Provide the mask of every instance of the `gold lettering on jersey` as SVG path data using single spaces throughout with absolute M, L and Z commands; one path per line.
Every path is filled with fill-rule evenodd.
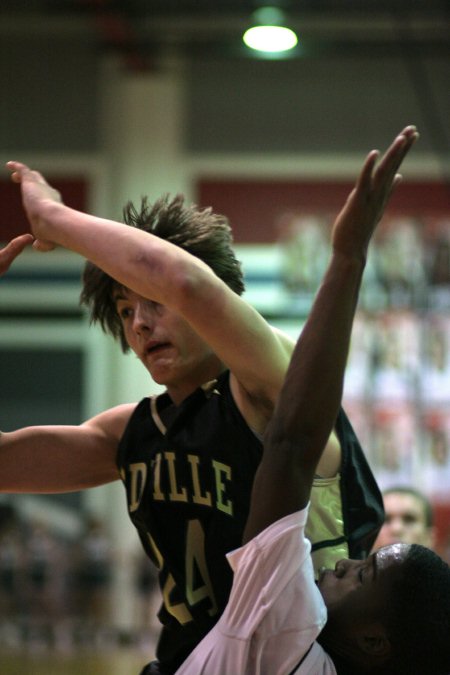
M 192 615 L 187 605 L 192 607 L 205 599 L 209 600 L 208 614 L 213 617 L 217 612 L 218 608 L 206 562 L 204 530 L 200 521 L 196 519 L 187 522 L 185 561 L 185 597 L 188 604 L 184 602 L 173 602 L 173 595 L 179 595 L 175 581 L 172 574 L 168 573 L 165 581 L 161 582 L 164 605 L 169 613 L 174 616 L 181 625 L 192 621 Z M 152 536 L 147 532 L 148 539 L 153 555 L 153 560 L 160 572 L 164 570 L 164 558 Z
M 186 502 L 188 501 L 186 488 L 184 487 L 180 490 L 178 489 L 175 464 L 176 458 L 174 452 L 165 452 L 164 455 L 166 459 L 169 473 L 170 491 L 169 497 L 171 501 L 182 502 Z
M 210 616 L 214 616 L 217 612 L 218 608 L 209 574 L 205 555 L 204 532 L 201 524 L 199 520 L 190 520 L 188 524 L 187 535 L 186 560 L 186 595 L 189 605 L 193 606 L 201 601 L 205 598 L 209 598 L 210 604 L 208 611 Z M 196 576 L 195 573 L 196 569 L 201 582 L 195 585 Z
M 175 581 L 172 575 L 169 574 L 162 589 L 164 604 L 168 612 L 174 616 L 181 625 L 192 621 L 192 616 L 185 603 L 172 603 L 170 596 L 172 592 L 176 587 Z
M 145 463 L 138 463 L 130 464 L 129 469 L 131 474 L 130 487 L 130 498 L 129 511 L 133 512 L 138 509 L 146 483 L 147 473 L 147 467 Z
M 199 457 L 195 455 L 188 455 L 187 458 L 191 466 L 192 479 L 193 485 L 193 503 L 208 506 L 212 505 L 211 494 L 208 490 L 205 494 L 201 494 L 200 480 L 199 478 L 198 467 L 200 463 Z
M 144 462 L 130 463 L 126 469 L 129 478 L 123 482 L 128 483 L 129 495 L 129 509 L 130 513 L 138 509 L 148 480 L 152 480 L 152 500 L 159 502 L 176 502 L 189 503 L 217 509 L 228 515 L 233 516 L 233 503 L 227 493 L 228 486 L 232 478 L 232 471 L 230 466 L 216 460 L 209 460 L 202 465 L 201 457 L 191 454 L 179 457 L 172 451 L 157 452 L 151 462 L 151 468 Z M 125 470 L 121 468 L 121 475 L 125 476 Z
M 176 585 L 173 577 L 170 573 L 162 586 L 162 593 L 165 606 L 168 612 L 174 616 L 180 624 L 187 623 L 192 620 L 192 616 L 185 603 L 173 603 L 170 596 Z M 164 562 L 163 557 L 156 543 L 148 531 L 147 533 L 148 539 L 151 547 L 156 565 L 159 571 L 163 570 Z
M 231 501 L 224 502 L 223 498 L 226 488 L 222 478 L 224 475 L 226 480 L 231 481 L 231 467 L 230 467 L 213 459 L 212 464 L 215 472 L 216 486 L 216 507 L 225 513 L 232 515 L 233 513 L 233 505 Z

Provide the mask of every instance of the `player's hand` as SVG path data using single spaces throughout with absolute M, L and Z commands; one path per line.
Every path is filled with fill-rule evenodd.
M 0 251 L 0 276 L 4 275 L 8 270 L 13 261 L 21 254 L 25 247 L 31 244 L 34 238 L 31 234 L 24 234 L 14 238 L 4 247 Z
M 401 180 L 401 176 L 398 171 L 403 160 L 418 137 L 416 126 L 407 126 L 395 139 L 382 158 L 378 162 L 379 152 L 375 150 L 368 154 L 356 184 L 334 224 L 332 232 L 332 245 L 334 251 L 350 257 L 365 260 L 367 255 L 367 249 L 374 231 L 383 214 L 392 192 Z
M 45 221 L 42 215 L 45 208 L 50 202 L 63 203 L 59 192 L 50 186 L 39 172 L 33 171 L 25 164 L 15 161 L 9 161 L 6 166 L 11 172 L 11 179 L 15 182 L 21 184 L 22 199 L 23 205 L 29 221 L 35 240 L 33 244 L 34 248 L 40 251 L 45 251 L 52 250 L 56 245 L 45 238 Z

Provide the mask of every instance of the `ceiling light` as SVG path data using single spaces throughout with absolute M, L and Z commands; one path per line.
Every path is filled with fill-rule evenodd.
M 244 43 L 250 48 L 261 52 L 270 53 L 278 53 L 287 51 L 295 47 L 298 43 L 298 39 L 294 31 L 284 25 L 284 14 L 277 7 L 265 7 L 256 11 L 253 16 L 255 24 L 244 33 L 243 38 Z

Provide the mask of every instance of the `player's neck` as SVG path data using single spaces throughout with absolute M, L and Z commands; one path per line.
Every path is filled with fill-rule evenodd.
M 166 384 L 166 390 L 174 405 L 178 406 L 195 391 L 200 387 L 204 387 L 208 383 L 218 378 L 220 374 L 226 370 L 225 366 L 217 360 L 204 365 L 206 366 L 198 369 L 194 372 L 190 372 L 188 377 L 184 379 L 180 379 L 175 382 Z

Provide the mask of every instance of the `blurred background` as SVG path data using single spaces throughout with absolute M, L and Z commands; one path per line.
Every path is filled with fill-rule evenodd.
M 369 149 L 384 148 L 407 123 L 417 124 L 422 137 L 403 166 L 404 181 L 392 201 L 371 252 L 352 343 L 345 388 L 345 406 L 383 488 L 398 483 L 413 484 L 429 494 L 436 511 L 439 553 L 450 559 L 450 67 L 449 8 L 445 0 L 319 0 L 256 2 L 249 0 L 2 0 L 0 7 L 0 164 L 18 158 L 43 172 L 69 206 L 119 220 L 126 201 L 182 192 L 191 200 L 229 216 L 247 284 L 247 297 L 271 322 L 297 337 L 329 256 L 329 229 Z M 158 599 L 154 574 L 141 555 L 138 541 L 128 520 L 122 485 L 116 484 L 82 493 L 52 496 L 0 495 L 0 662 L 2 674 L 26 673 L 29 658 L 37 674 L 40 662 L 47 675 L 53 672 L 134 672 L 153 655 Z M 36 423 L 77 423 L 109 407 L 158 391 L 134 356 L 123 356 L 116 344 L 90 325 L 78 304 L 82 259 L 58 249 L 47 256 L 26 251 L 0 283 L 0 425 L 5 430 Z M 298 35 L 298 44 L 286 53 L 249 50 L 241 36 L 269 8 Z M 0 171 L 0 242 L 28 229 L 17 189 Z M 125 649 L 127 660 L 82 662 L 84 655 Z

